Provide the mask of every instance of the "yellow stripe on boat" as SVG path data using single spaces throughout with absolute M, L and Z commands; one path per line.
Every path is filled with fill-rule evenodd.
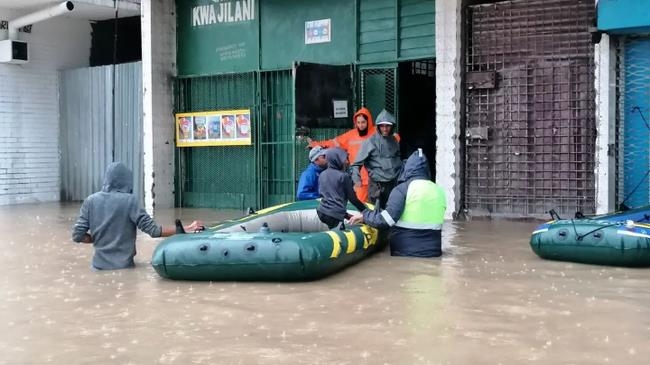
M 547 232 L 548 230 L 548 228 L 544 228 L 542 229 L 536 230 L 532 232 L 532 235 L 539 234 L 537 233 Z
M 330 230 L 325 232 L 327 234 L 332 238 L 333 243 L 333 247 L 332 252 L 330 258 L 336 258 L 340 255 L 341 249 L 341 239 L 339 235 L 335 232 Z
M 347 241 L 347 248 L 346 253 L 350 254 L 354 252 L 356 249 L 356 238 L 355 233 L 349 230 L 347 230 L 343 232 L 345 236 Z
M 366 249 L 370 246 L 376 244 L 377 242 L 378 234 L 378 230 L 369 226 L 365 224 L 361 226 L 361 231 L 363 232 L 364 236 L 364 244 L 363 248 Z
M 286 204 L 282 204 L 266 208 L 256 211 L 256 214 L 264 214 L 280 209 L 289 205 L 293 203 L 284 203 Z M 246 218 L 248 217 L 243 217 Z

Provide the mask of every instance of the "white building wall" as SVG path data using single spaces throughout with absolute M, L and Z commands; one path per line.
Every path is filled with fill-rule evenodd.
M 58 92 L 59 88 L 58 71 L 64 69 L 87 66 L 89 61 L 91 37 L 91 27 L 89 21 L 61 17 L 57 17 L 33 25 L 30 33 L 19 32 L 18 39 L 28 42 L 30 61 L 24 65 L 0 64 L 0 205 L 49 201 L 58 201 L 60 197 L 59 146 L 59 109 Z M 0 8 L 0 20 L 10 20 L 26 14 Z M 7 39 L 7 30 L 0 30 L 0 39 Z
M 173 78 L 176 74 L 176 33 L 175 4 L 174 0 L 142 0 L 141 5 L 142 20 L 141 24 L 142 40 L 143 88 L 143 135 L 145 208 L 152 213 L 155 207 L 174 207 L 174 151 L 175 147 L 172 84 Z
M 461 143 L 459 139 L 461 108 L 461 18 L 461 0 L 436 0 L 436 27 L 435 32 L 436 42 L 436 125 L 437 137 L 436 166 L 436 181 L 447 193 L 447 204 L 446 219 L 450 219 L 458 212 L 461 192 L 460 180 L 461 168 L 461 161 L 459 161 L 459 147 Z
M 596 115 L 597 131 L 595 165 L 596 193 L 596 214 L 602 214 L 615 210 L 615 164 L 613 151 L 615 142 L 616 102 L 616 76 L 615 72 L 616 60 L 615 48 L 612 46 L 610 38 L 607 34 L 603 34 L 600 42 L 595 45 L 595 57 L 596 75 L 595 79 L 596 101 Z

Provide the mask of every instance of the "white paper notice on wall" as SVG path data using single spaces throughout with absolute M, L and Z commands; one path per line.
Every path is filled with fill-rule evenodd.
M 335 118 L 347 118 L 348 116 L 348 104 L 347 100 L 333 100 L 334 119 Z
M 331 41 L 331 19 L 320 19 L 322 20 L 305 21 L 305 44 L 326 43 Z

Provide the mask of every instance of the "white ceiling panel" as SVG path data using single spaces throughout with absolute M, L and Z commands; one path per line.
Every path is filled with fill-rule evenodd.
M 63 16 L 81 19 L 94 20 L 103 20 L 115 18 L 115 2 L 112 0 L 71 0 L 74 5 L 74 9 L 69 13 Z M 18 10 L 27 13 L 44 9 L 58 4 L 64 2 L 60 0 L 0 0 L 0 8 Z M 140 16 L 140 6 L 139 1 L 129 0 L 117 0 L 118 12 L 118 17 Z

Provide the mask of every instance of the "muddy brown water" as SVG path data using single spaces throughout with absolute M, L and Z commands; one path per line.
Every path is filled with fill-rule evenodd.
M 152 251 L 160 240 L 139 235 L 135 269 L 96 273 L 88 269 L 93 248 L 70 241 L 70 229 L 78 211 L 79 203 L 0 206 L 1 251 L 0 256 L 0 364 L 470 364 L 648 364 L 650 356 L 650 269 L 628 269 L 546 261 L 535 256 L 528 246 L 529 234 L 538 223 L 505 221 L 447 222 L 443 231 L 445 254 L 441 259 L 392 258 L 386 250 L 326 279 L 303 283 L 256 283 L 171 281 L 160 278 L 149 264 Z M 170 225 L 177 216 L 187 222 L 198 217 L 208 223 L 242 215 L 234 211 L 220 212 L 204 209 L 169 209 L 156 212 L 156 221 Z

